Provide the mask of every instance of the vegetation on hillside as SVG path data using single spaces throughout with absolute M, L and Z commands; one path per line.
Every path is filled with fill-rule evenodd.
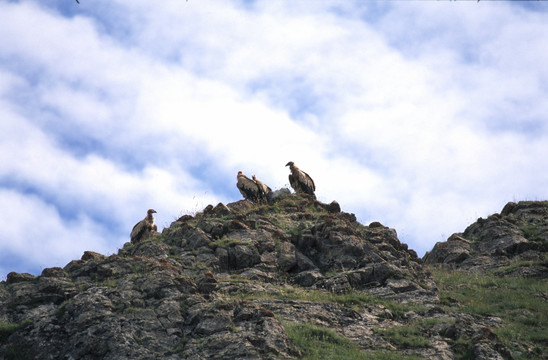
M 494 274 L 472 274 L 456 271 L 437 269 L 432 269 L 434 278 L 439 288 L 440 294 L 440 300 L 445 306 L 449 310 L 474 316 L 485 316 L 496 317 L 502 319 L 501 326 L 491 329 L 512 352 L 515 359 L 540 359 L 548 353 L 548 282 L 544 279 L 539 278 L 501 277 Z

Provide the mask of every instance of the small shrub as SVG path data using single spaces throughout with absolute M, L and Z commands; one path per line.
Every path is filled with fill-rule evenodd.
M 299 227 L 292 227 L 294 228 L 290 228 L 287 232 L 291 235 L 295 237 L 297 237 L 301 235 L 302 233 L 302 229 Z

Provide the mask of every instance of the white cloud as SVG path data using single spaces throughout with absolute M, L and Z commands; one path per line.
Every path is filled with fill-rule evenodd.
M 129 2 L 90 2 L 78 8 L 78 16 L 66 17 L 41 2 L 0 3 L 0 82 L 0 188 L 17 210 L 11 230 L 0 234 L 0 245 L 20 254 L 32 243 L 22 229 L 42 211 L 52 215 L 39 229 L 51 239 L 87 238 L 86 250 L 113 252 L 127 239 L 130 228 L 151 206 L 158 210 L 157 223 L 164 227 L 181 214 L 201 210 L 206 204 L 239 200 L 234 180 L 238 170 L 256 175 L 275 189 L 288 184 L 286 162 L 292 160 L 314 177 L 320 201 L 335 200 L 365 223 L 376 220 L 397 229 L 401 239 L 421 253 L 452 232 L 461 231 L 476 218 L 500 210 L 507 200 L 546 197 L 547 130 L 543 117 L 547 112 L 548 59 L 545 16 L 504 3 L 362 3 L 323 2 L 300 4 L 265 1 L 248 3 L 226 2 L 135 1 Z M 64 240 L 66 263 L 83 249 Z M 28 266 L 45 263 L 48 258 L 36 256 Z M 21 236 L 23 247 L 4 239 Z
M 79 214 L 72 220 L 68 221 L 62 217 L 54 207 L 33 195 L 25 195 L 12 191 L 0 189 L 0 196 L 2 203 L 0 210 L 0 250 L 4 257 L 0 269 L 0 275 L 3 276 L 12 271 L 26 272 L 30 271 L 35 272 L 40 268 L 59 266 L 63 267 L 72 259 L 79 259 L 84 251 L 91 249 L 104 253 L 111 253 L 111 248 L 107 242 L 106 229 L 93 221 L 83 214 Z M 3 264 L 8 262 L 16 268 L 8 268 Z M 11 264 L 14 259 L 22 262 L 19 264 Z

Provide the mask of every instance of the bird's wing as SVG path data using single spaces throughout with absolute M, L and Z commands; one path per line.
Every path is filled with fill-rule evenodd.
M 291 186 L 295 192 L 299 192 L 300 191 L 300 187 L 298 182 L 296 176 L 292 175 L 294 174 L 289 174 L 288 178 Z
M 146 221 L 144 220 L 142 220 L 136 224 L 135 225 L 132 230 L 130 235 L 131 241 L 133 241 L 141 237 L 146 228 Z
M 306 172 L 302 171 L 303 175 L 303 181 L 307 187 L 308 187 L 314 191 L 315 191 L 315 185 L 313 180 Z
M 257 199 L 259 195 L 260 191 L 259 185 L 254 181 L 250 179 L 245 176 L 242 176 L 238 178 L 237 186 L 244 198 L 249 199 L 253 201 Z

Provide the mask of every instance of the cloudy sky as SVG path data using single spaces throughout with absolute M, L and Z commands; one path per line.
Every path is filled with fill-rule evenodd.
M 130 228 L 154 207 L 160 230 L 180 216 L 202 210 L 206 205 L 242 199 L 235 185 L 237 170 L 256 175 L 274 189 L 288 186 L 286 163 L 291 160 L 315 179 L 318 199 L 324 202 L 338 201 L 344 211 L 354 213 L 362 224 L 378 221 L 397 230 L 400 239 L 421 254 L 481 217 L 500 211 L 507 201 L 548 200 L 548 3 L 533 1 L 335 1 L 80 0 L 0 1 L 0 281 L 11 271 L 39 274 L 46 267 L 63 266 L 90 250 L 112 255 L 129 240 Z

